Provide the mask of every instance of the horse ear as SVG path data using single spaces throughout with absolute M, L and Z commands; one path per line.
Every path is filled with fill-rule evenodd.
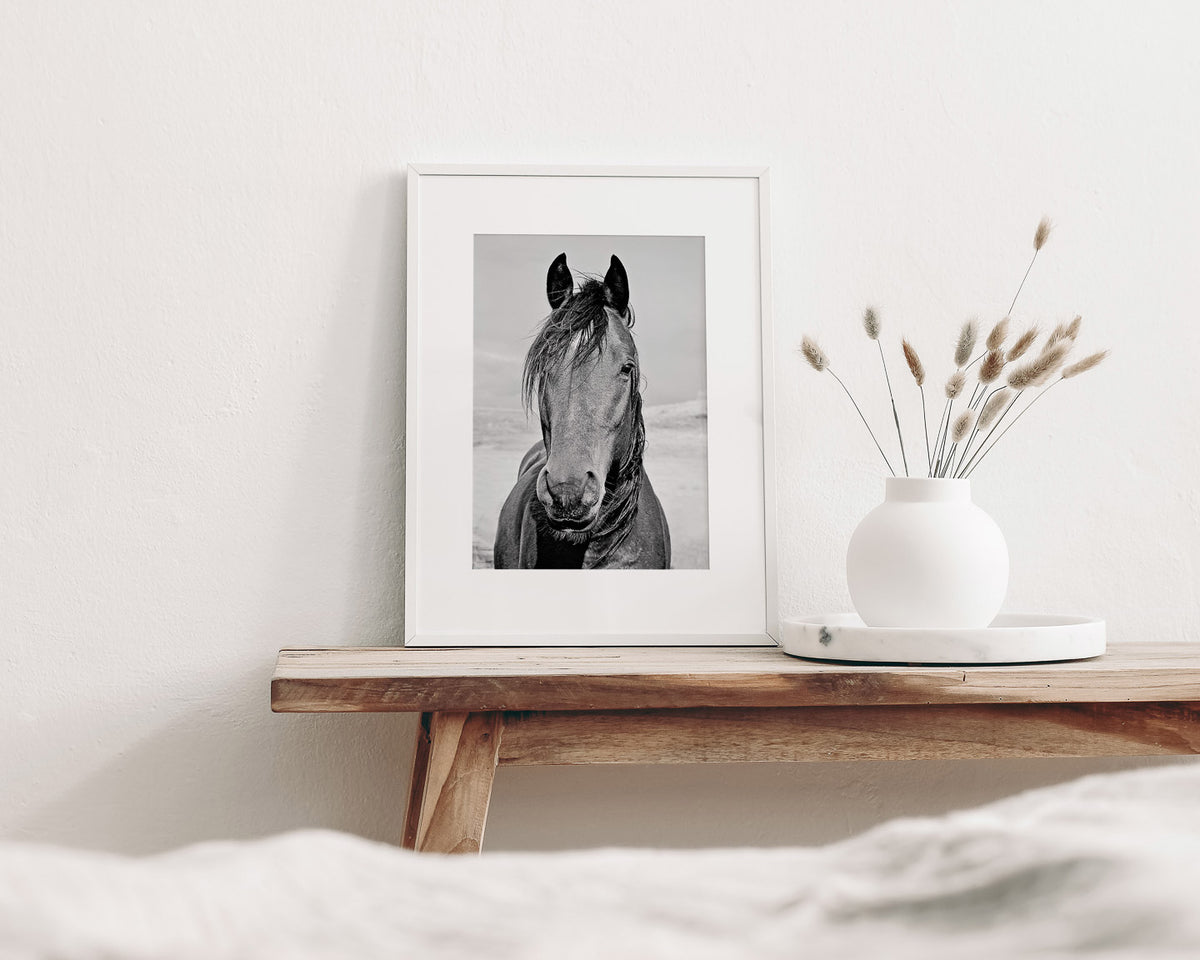
M 629 290 L 627 274 L 623 265 L 617 256 L 612 255 L 609 268 L 604 279 L 607 303 L 623 317 L 626 313 L 629 302 Z
M 574 281 L 564 253 L 559 254 L 552 263 L 547 274 L 546 286 L 547 298 L 552 309 L 558 309 L 571 295 L 574 289 Z

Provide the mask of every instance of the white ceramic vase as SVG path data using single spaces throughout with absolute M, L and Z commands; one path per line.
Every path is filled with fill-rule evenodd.
M 1008 588 L 1009 556 L 1003 534 L 995 522 L 971 500 L 969 479 L 887 478 L 885 501 L 864 518 L 851 537 L 847 555 L 847 580 L 854 607 L 865 624 L 874 627 L 978 628 L 988 626 L 999 611 Z

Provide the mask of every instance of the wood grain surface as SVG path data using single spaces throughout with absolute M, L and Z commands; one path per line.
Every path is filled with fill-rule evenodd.
M 426 713 L 421 715 L 416 732 L 409 793 L 401 842 L 402 847 L 408 849 L 416 849 L 428 770 L 430 747 L 430 730 L 432 722 L 432 714 Z
M 428 757 L 421 787 L 420 809 L 414 812 L 411 799 L 407 819 L 416 819 L 415 850 L 440 853 L 477 853 L 481 848 L 504 722 L 502 713 L 434 713 L 430 719 Z
M 680 763 L 762 761 L 832 761 L 1177 755 L 1200 753 L 1200 703 L 964 704 L 921 706 L 708 709 L 508 714 L 499 759 L 502 764 Z
M 1052 664 L 962 667 L 847 664 L 800 660 L 768 648 L 514 648 L 496 649 L 364 648 L 286 649 L 280 652 L 272 685 L 272 709 L 279 712 L 440 711 L 537 711 L 939 704 L 1200 701 L 1200 644 L 1129 643 L 1110 645 L 1108 653 L 1092 660 Z

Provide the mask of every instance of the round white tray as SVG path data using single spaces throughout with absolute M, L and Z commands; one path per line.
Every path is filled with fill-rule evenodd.
M 1106 647 L 1105 621 L 1088 618 L 1031 614 L 1002 614 L 987 628 L 963 629 L 931 628 L 868 628 L 856 614 L 832 614 L 781 621 L 782 647 L 787 654 L 804 658 L 872 663 L 951 664 L 958 665 L 1036 663 L 1092 658 L 1104 654 Z

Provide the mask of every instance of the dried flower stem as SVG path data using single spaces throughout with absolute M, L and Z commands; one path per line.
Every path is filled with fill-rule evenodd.
M 909 474 L 903 438 L 889 375 L 882 346 L 878 339 L 878 326 L 876 320 L 876 336 L 871 338 L 876 342 L 879 352 L 892 407 L 895 425 L 897 433 L 902 456 L 902 460 L 906 478 Z
M 939 474 L 940 477 L 945 477 L 954 461 L 955 453 L 959 445 L 967 435 L 976 419 L 972 412 L 969 408 L 963 412 L 953 421 L 952 445 Z
M 1034 253 L 1006 314 L 1011 315 L 1012 311 L 1040 250 L 1047 240 L 1052 228 L 1048 219 L 1043 217 L 1036 228 L 1034 240 Z
M 943 478 L 950 472 L 950 468 L 954 461 L 955 455 L 959 444 L 958 441 L 951 441 L 951 445 L 937 474 L 938 477 Z
M 1036 248 L 1034 253 L 1010 305 L 1009 312 L 1011 314 L 1020 293 L 1036 259 L 1039 250 Z
M 874 433 L 854 398 L 844 383 L 830 367 L 825 368 L 832 375 L 842 388 L 858 413 L 864 425 L 867 429 L 881 456 L 884 460 L 892 476 L 896 475 L 894 469 L 891 464 L 879 443 Z
M 987 455 L 1003 437 L 1037 401 L 1065 378 L 1061 376 L 1034 396 L 1030 402 L 1010 421 L 1001 433 L 986 447 L 982 445 L 974 458 L 965 471 L 960 471 L 959 477 L 968 478 Z M 992 428 L 994 432 L 1011 408 L 1011 403 L 1008 409 Z M 1014 405 L 1020 394 L 1019 393 L 1013 401 Z
M 945 453 L 951 421 L 951 418 L 955 396 L 947 399 L 942 418 L 938 428 L 934 453 L 934 459 L 931 476 L 939 476 L 943 457 Z
M 959 477 L 969 477 L 971 473 L 1007 432 L 1032 406 L 1042 396 L 1059 383 L 1092 369 L 1108 357 L 1109 350 L 1101 350 L 1063 369 L 1057 378 L 1037 394 L 1024 409 L 1013 418 L 991 444 L 985 448 L 983 444 L 963 471 L 960 463 Z M 1019 392 L 996 422 L 984 443 L 999 426 L 1019 397 Z
M 926 404 L 923 385 L 919 388 L 921 393 L 922 409 L 923 422 L 926 448 L 927 452 L 927 469 L 931 469 L 932 465 L 927 417 Z
M 925 370 L 919 356 L 907 339 L 902 339 L 902 351 L 911 374 L 921 393 L 923 423 L 925 443 L 927 455 L 927 471 L 931 470 L 932 464 L 928 426 L 926 400 L 923 387 L 925 379 Z
M 980 443 L 980 445 L 967 463 L 965 469 L 960 462 L 958 476 L 966 478 L 977 463 L 977 459 L 981 458 L 986 451 L 988 442 L 1019 400 L 1025 389 L 1017 389 L 1011 401 L 1007 405 L 1003 411 L 995 420 L 987 434 Z
M 938 437 L 938 446 L 935 452 L 932 476 L 937 476 L 941 465 L 941 460 L 945 450 L 950 424 L 950 416 L 954 402 L 961 394 L 966 382 L 965 371 L 960 368 L 947 379 L 945 387 L 945 392 L 948 402 L 943 416 L 944 424 L 939 423 Z M 973 334 L 969 329 L 972 325 L 966 324 L 960 338 L 960 351 L 964 336 L 969 333 L 973 339 Z M 964 355 L 969 357 L 969 348 Z M 964 354 L 956 353 L 956 358 Z
M 816 342 L 808 336 L 803 336 L 800 348 L 800 352 L 806 360 L 818 373 L 828 371 L 840 385 L 850 400 L 884 460 L 891 474 L 895 477 L 895 472 L 862 411 L 843 381 L 837 375 L 829 365 L 829 359 Z
M 947 399 L 935 431 L 933 453 L 931 460 L 929 476 L 934 478 L 939 462 L 945 434 L 944 424 L 946 423 L 952 403 L 952 399 Z
M 986 427 L 985 417 L 989 412 L 988 407 L 993 398 L 1007 388 L 1002 386 L 990 392 L 980 407 L 980 412 L 974 423 L 969 437 L 962 450 L 957 468 L 951 471 L 951 476 L 958 477 L 980 429 Z

